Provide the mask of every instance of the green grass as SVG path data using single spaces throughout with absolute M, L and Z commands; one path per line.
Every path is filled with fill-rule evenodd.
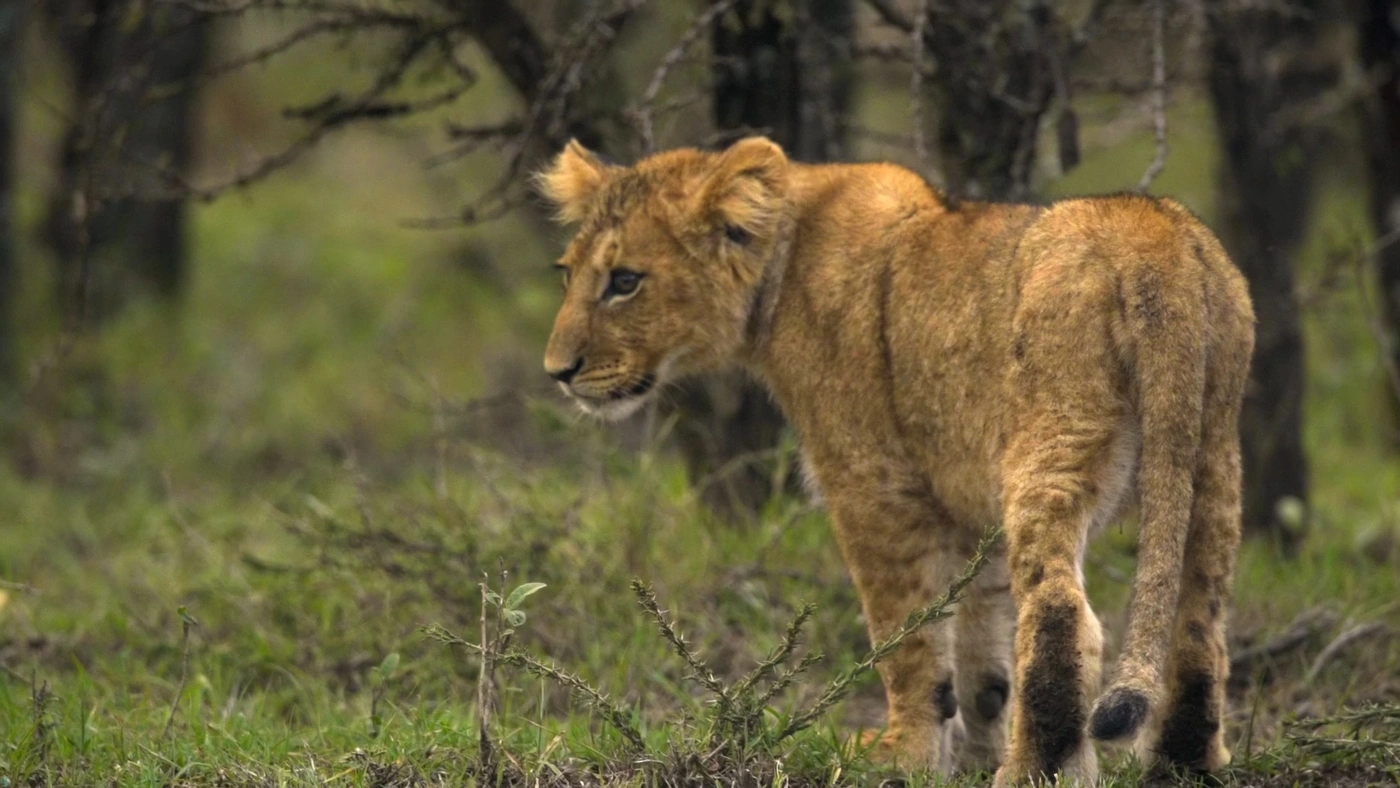
M 446 212 L 464 193 L 441 173 L 422 173 L 423 134 L 349 133 L 259 189 L 196 208 L 191 289 L 177 309 L 139 303 L 91 337 L 59 352 L 42 249 L 25 245 L 24 350 L 34 366 L 4 427 L 6 460 L 0 471 L 0 625 L 0 785 L 387 785 L 483 779 L 476 700 L 481 660 L 423 635 L 435 623 L 471 642 L 480 639 L 481 585 L 547 584 L 527 600 L 512 643 L 605 691 L 643 735 L 646 758 L 627 757 L 619 731 L 555 682 L 498 664 L 490 729 L 497 772 L 543 783 L 685 774 L 700 780 L 716 717 L 713 704 L 628 588 L 633 577 L 652 584 L 666 613 L 720 680 L 733 683 L 762 661 L 806 602 L 817 605 L 795 656 L 824 654 L 764 715 L 751 741 L 725 740 L 768 784 L 865 784 L 882 776 L 849 741 L 856 729 L 881 725 L 879 684 L 869 673 L 814 727 L 774 745 L 765 735 L 868 650 L 857 602 L 822 515 L 797 498 L 777 498 L 746 528 L 717 522 L 700 507 L 673 457 L 621 448 L 613 436 L 542 397 L 498 395 L 540 390 L 535 369 L 558 289 L 546 267 L 557 242 L 523 217 L 462 234 L 408 231 L 398 220 Z M 1348 279 L 1309 306 L 1308 447 L 1314 462 L 1316 529 L 1298 561 L 1284 562 L 1265 545 L 1249 544 L 1241 558 L 1233 628 L 1241 645 L 1271 636 L 1316 604 L 1333 608 L 1338 622 L 1293 651 L 1260 665 L 1231 704 L 1228 736 L 1241 761 L 1238 784 L 1314 784 L 1309 764 L 1331 779 L 1380 779 L 1370 765 L 1285 737 L 1285 720 L 1400 698 L 1400 652 L 1394 639 L 1373 639 L 1343 652 L 1309 684 L 1301 680 L 1326 642 L 1353 621 L 1400 625 L 1398 557 L 1357 546 L 1396 529 L 1400 468 L 1375 425 L 1387 391 L 1353 283 Z M 1172 116 L 1172 157 L 1158 186 L 1210 217 L 1212 142 L 1201 102 L 1184 97 Z M 267 136 L 262 97 L 303 89 L 265 77 L 245 77 L 210 100 L 208 160 L 225 162 L 244 134 Z M 1111 531 L 1091 550 L 1087 581 L 1112 643 L 1120 632 L 1135 540 L 1130 527 Z M 1329 250 L 1362 226 L 1353 169 L 1328 181 L 1304 265 L 1306 281 L 1323 281 Z M 1151 145 L 1137 134 L 1087 151 L 1083 166 L 1051 188 L 1057 194 L 1124 188 L 1137 182 Z M 24 222 L 35 225 L 52 124 L 35 103 L 26 119 Z M 1135 765 L 1109 753 L 1113 784 L 1136 784 Z M 463 180 L 481 182 L 492 163 L 473 161 Z M 181 607 L 198 621 L 184 643 Z

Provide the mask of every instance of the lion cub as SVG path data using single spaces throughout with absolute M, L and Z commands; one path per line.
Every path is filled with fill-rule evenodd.
M 626 167 L 607 165 L 574 141 L 540 177 L 541 188 L 578 232 L 560 261 L 567 285 L 545 356 L 545 369 L 584 410 L 609 419 L 623 418 L 680 376 L 740 364 L 767 385 L 801 438 L 805 461 L 819 483 L 874 640 L 882 638 L 947 587 L 988 525 L 1005 526 L 1005 549 L 978 578 L 952 620 L 925 628 L 879 667 L 890 709 L 880 751 L 908 767 L 998 769 L 997 785 L 1054 778 L 1089 783 L 1098 773 L 1093 739 L 1134 737 L 1143 758 L 1195 770 L 1214 771 L 1229 760 L 1220 729 L 1227 667 L 1225 621 L 1239 536 L 1240 472 L 1237 420 L 1253 343 L 1253 316 L 1245 282 L 1212 233 L 1177 202 L 1137 194 L 1075 199 L 1039 206 L 944 202 L 916 173 L 890 164 L 803 166 L 765 138 L 748 138 L 719 153 L 673 149 Z M 1121 663 L 1107 692 L 1099 696 L 1103 634 L 1085 596 L 1081 566 L 1087 538 L 1134 500 L 1141 514 L 1139 563 Z

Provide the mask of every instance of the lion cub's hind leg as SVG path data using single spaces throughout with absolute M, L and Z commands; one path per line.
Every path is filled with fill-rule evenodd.
M 1027 783 L 1092 784 L 1097 777 L 1096 753 L 1086 731 L 1089 709 L 1098 692 L 1102 663 L 1102 631 L 1085 595 L 1081 565 L 1092 522 L 1117 504 L 1106 500 L 1105 480 L 1115 476 L 1128 406 L 1118 395 L 1119 383 L 1105 347 L 1097 355 L 1088 343 L 1099 333 L 1084 327 L 1042 326 L 1041 332 L 1028 337 L 1022 363 L 1017 370 L 1018 421 L 1003 458 L 1003 504 L 1012 590 L 1017 609 L 1011 739 L 995 784 L 1000 786 Z M 1052 363 L 1053 359 L 1080 358 L 1084 363 L 1072 370 Z
M 1079 564 L 1094 502 L 1092 455 L 1075 460 L 1067 456 L 1046 465 L 1024 464 L 1007 485 L 1007 532 L 1012 586 L 1017 608 L 1015 643 L 1016 664 L 1011 716 L 1011 739 L 995 785 L 1050 784 L 1091 785 L 1097 777 L 1097 757 L 1085 731 L 1090 705 L 1098 692 L 1102 658 L 1102 630 L 1085 596 Z M 1107 448 L 1109 436 L 1082 435 L 1058 445 L 1088 444 Z M 1025 456 L 1047 458 L 1055 453 L 1046 442 L 1034 441 L 1036 448 L 1026 450 Z
M 950 524 L 940 521 L 938 511 L 921 492 L 926 488 L 915 475 L 901 468 L 874 469 L 847 465 L 838 472 L 820 474 L 840 548 L 860 597 L 872 644 L 881 641 L 899 629 L 911 612 L 930 603 L 948 588 L 958 569 L 945 543 Z M 877 666 L 886 692 L 889 713 L 885 733 L 876 746 L 875 757 L 911 770 L 928 769 L 941 775 L 952 772 L 957 703 L 953 682 L 952 622 L 942 619 L 912 633 L 894 653 Z
M 1144 760 L 1194 772 L 1215 772 L 1230 761 L 1224 742 L 1222 721 L 1229 664 L 1225 625 L 1240 534 L 1240 449 L 1238 439 L 1238 410 L 1245 377 L 1242 364 L 1239 369 L 1218 369 L 1206 388 L 1201 451 L 1186 549 L 1181 593 L 1167 675 L 1165 708 L 1140 736 L 1136 749 Z M 1248 358 L 1247 349 L 1234 356 Z

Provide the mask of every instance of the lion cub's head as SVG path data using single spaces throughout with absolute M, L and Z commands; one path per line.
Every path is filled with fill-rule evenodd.
M 557 206 L 560 218 L 579 229 L 557 266 L 564 271 L 565 292 L 545 354 L 545 369 L 584 410 L 609 419 L 621 419 L 632 413 L 664 384 L 682 375 L 722 366 L 734 358 L 745 342 L 746 328 L 765 266 L 779 249 L 787 202 L 787 160 L 779 147 L 766 139 L 749 137 L 718 154 L 686 149 L 657 154 L 627 168 L 608 164 L 573 141 L 539 177 L 542 192 Z

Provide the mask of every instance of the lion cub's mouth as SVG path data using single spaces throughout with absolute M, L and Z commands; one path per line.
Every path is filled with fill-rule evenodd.
M 617 401 L 640 397 L 648 393 L 656 385 L 656 376 L 650 373 L 645 375 L 632 386 L 624 389 L 618 389 L 613 391 L 608 395 L 608 399 L 612 401 Z
M 658 376 L 654 373 L 648 373 L 631 385 L 616 388 L 597 395 L 581 393 L 566 386 L 565 391 L 585 412 L 609 421 L 616 421 L 625 418 L 635 412 L 653 391 L 659 382 Z

